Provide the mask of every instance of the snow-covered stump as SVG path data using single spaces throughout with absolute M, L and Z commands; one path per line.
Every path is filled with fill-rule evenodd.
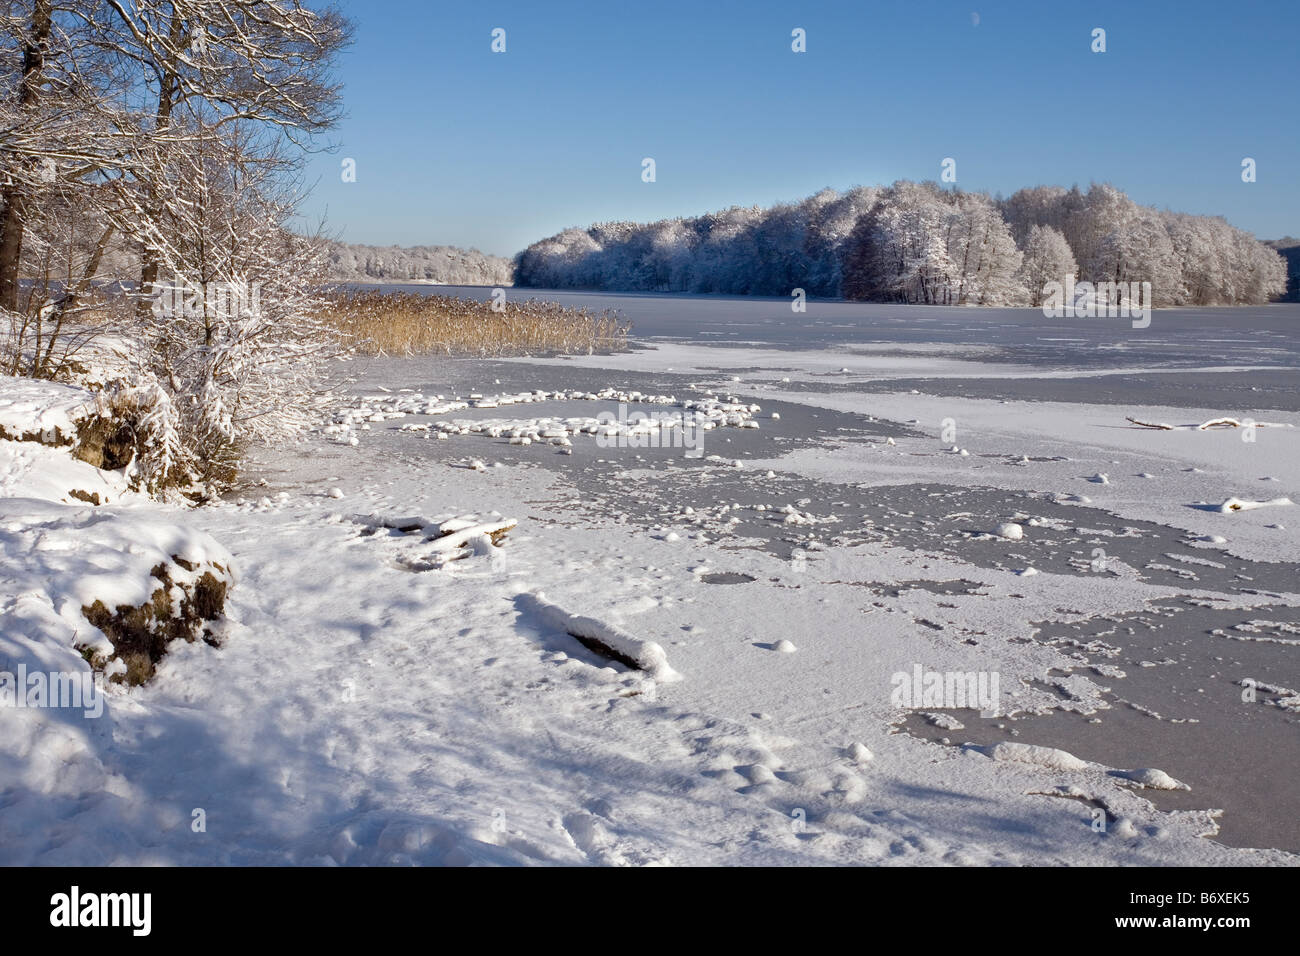
M 160 563 L 150 570 L 150 577 L 158 582 L 148 600 L 140 605 L 121 604 L 110 610 L 101 599 L 82 609 L 83 616 L 107 637 L 113 648 L 113 657 L 122 663 L 109 677 L 135 686 L 149 680 L 173 639 L 191 643 L 200 639 L 214 648 L 220 644 L 212 625 L 223 617 L 225 601 L 230 582 L 226 568 L 218 563 L 195 564 L 173 554 L 170 563 Z M 97 669 L 105 669 L 104 655 L 94 655 L 89 662 Z
M 236 582 L 229 553 L 205 534 L 130 510 L 67 505 L 31 498 L 0 498 L 0 590 L 21 599 L 0 612 L 0 658 L 86 663 L 111 681 L 137 685 L 150 679 L 172 640 L 201 641 L 216 646 L 228 588 Z

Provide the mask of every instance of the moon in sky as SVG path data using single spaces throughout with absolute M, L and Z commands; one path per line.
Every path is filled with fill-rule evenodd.
M 973 26 L 978 26 L 980 23 L 980 16 L 977 12 L 973 12 L 969 15 L 971 16 L 971 21 Z

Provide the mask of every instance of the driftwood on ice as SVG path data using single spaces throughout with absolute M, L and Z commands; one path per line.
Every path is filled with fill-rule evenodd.
M 1289 423 L 1256 422 L 1249 420 L 1240 420 L 1230 417 L 1222 417 L 1209 420 L 1200 424 L 1173 425 L 1165 423 L 1144 422 L 1132 417 L 1126 417 L 1127 421 L 1137 426 L 1153 429 L 1170 431 L 1177 430 L 1189 430 L 1202 431 L 1214 428 L 1240 428 L 1249 427 L 1290 428 L 1295 426 Z

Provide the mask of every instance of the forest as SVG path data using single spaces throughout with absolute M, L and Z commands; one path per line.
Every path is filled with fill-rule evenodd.
M 667 219 L 652 223 L 611 222 L 566 230 L 528 246 L 515 259 L 515 284 L 532 287 L 785 296 L 800 288 L 809 296 L 934 305 L 1040 306 L 1045 283 L 1052 281 L 1151 282 L 1156 306 L 1263 304 L 1285 294 L 1287 265 L 1277 251 L 1221 218 L 1174 213 L 1140 205 L 1110 184 L 1093 184 L 1087 189 L 1040 186 L 1023 189 L 1006 198 L 901 180 L 887 187 L 857 187 L 841 193 L 827 188 L 797 203 L 732 208 L 696 217 Z
M 331 279 L 359 283 L 432 283 L 454 285 L 482 285 L 503 286 L 511 284 L 512 262 L 508 259 L 483 253 L 476 249 L 463 249 L 444 245 L 407 247 L 366 245 L 331 242 L 328 247 L 326 259 Z

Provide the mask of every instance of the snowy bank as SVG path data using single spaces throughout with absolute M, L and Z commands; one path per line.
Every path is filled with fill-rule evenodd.
M 34 379 L 0 376 L 0 438 L 41 442 L 52 445 L 72 444 L 76 437 L 79 422 L 93 414 L 95 398 L 91 392 L 74 386 Z
M 69 447 L 96 407 L 92 392 L 51 382 L 6 377 L 0 380 L 0 429 L 22 441 L 0 440 L 0 592 L 14 597 L 0 611 L 0 668 L 39 664 L 45 670 L 79 672 L 91 665 L 111 679 L 140 683 L 149 678 L 171 639 L 216 641 L 213 629 L 222 612 L 226 590 L 234 581 L 230 555 L 208 536 L 174 522 L 147 499 L 132 492 L 124 473 L 104 471 L 74 458 Z

